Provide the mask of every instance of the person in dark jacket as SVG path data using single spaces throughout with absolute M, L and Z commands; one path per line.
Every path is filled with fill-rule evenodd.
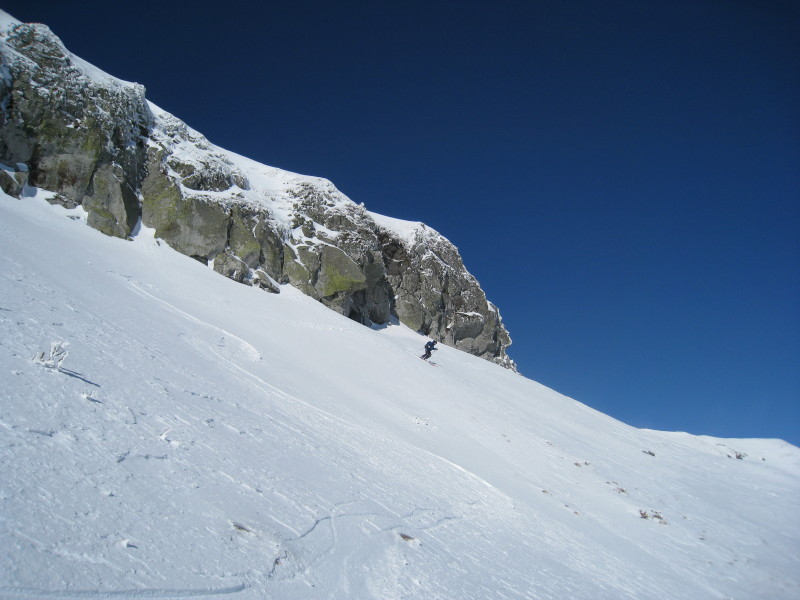
M 425 344 L 425 354 L 420 357 L 426 360 L 430 358 L 432 354 L 432 352 L 438 350 L 435 348 L 436 342 L 434 339 Z

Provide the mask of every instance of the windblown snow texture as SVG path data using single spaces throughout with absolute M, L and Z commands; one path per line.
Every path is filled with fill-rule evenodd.
M 418 358 L 426 339 L 399 325 L 369 330 L 288 287 L 278 296 L 232 282 L 154 239 L 151 231 L 140 229 L 132 242 L 105 236 L 82 223 L 87 213 L 46 204 L 43 193 L 28 187 L 20 200 L 0 195 L 0 598 L 173 598 L 226 596 L 238 599 L 282 598 L 561 599 L 797 598 L 799 587 L 800 450 L 779 440 L 729 440 L 638 430 L 498 366 L 452 348 L 440 347 L 433 370 Z

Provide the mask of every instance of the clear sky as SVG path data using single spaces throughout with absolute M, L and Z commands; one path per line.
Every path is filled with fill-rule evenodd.
M 635 426 L 729 437 L 780 437 L 800 446 L 800 1 L 647 0 L 477 2 L 359 1 L 224 2 L 11 0 L 1 7 L 20 20 L 46 22 L 73 52 L 115 76 L 146 85 L 149 99 L 205 134 L 214 143 L 270 165 L 330 179 L 343 192 L 376 213 L 428 223 L 458 245 L 467 266 L 499 309 L 515 343 L 509 350 L 523 374 Z

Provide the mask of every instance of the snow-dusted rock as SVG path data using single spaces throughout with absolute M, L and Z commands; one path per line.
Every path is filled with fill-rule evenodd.
M 111 235 L 126 236 L 135 224 L 138 202 L 136 194 L 144 171 L 144 140 L 150 125 L 150 115 L 144 99 L 145 91 L 141 85 L 124 83 L 103 73 L 70 54 L 59 40 L 44 24 L 20 24 L 4 13 L 0 22 L 0 52 L 3 56 L 0 71 L 0 102 L 3 108 L 0 123 L 0 160 L 8 166 L 26 165 L 29 172 L 28 184 L 57 192 L 60 196 L 59 201 L 68 206 L 82 204 L 87 197 L 94 198 L 86 206 L 93 214 L 92 225 Z
M 488 302 L 476 279 L 466 270 L 455 246 L 428 227 L 375 215 L 349 199 L 327 180 L 294 174 L 262 165 L 218 147 L 177 118 L 146 101 L 144 86 L 120 81 L 72 55 L 44 24 L 22 24 L 0 11 L 0 50 L 2 54 L 0 160 L 6 167 L 1 175 L 3 191 L 20 196 L 24 169 L 28 184 L 59 194 L 51 199 L 70 207 L 81 205 L 88 211 L 87 224 L 110 236 L 130 237 L 139 220 L 173 248 L 208 265 L 229 278 L 279 292 L 278 283 L 288 283 L 340 313 L 365 325 L 386 324 L 396 319 L 419 332 L 466 351 L 513 368 L 505 352 L 511 341 L 496 308 Z

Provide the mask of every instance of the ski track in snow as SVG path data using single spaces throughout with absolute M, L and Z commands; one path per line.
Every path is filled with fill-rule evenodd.
M 325 418 L 332 420 L 342 426 L 350 428 L 351 435 L 369 433 L 336 415 L 332 414 L 281 390 L 265 381 L 255 374 L 236 363 L 231 357 L 216 350 L 214 346 L 205 346 L 218 357 L 232 370 L 246 375 L 254 380 L 261 389 L 274 393 L 281 398 L 302 405 L 305 409 L 317 412 Z M 112 272 L 111 274 L 121 277 L 138 293 L 154 300 L 164 305 L 171 311 L 187 319 L 204 327 L 220 332 L 224 338 L 231 338 L 237 341 L 240 346 L 244 350 L 243 354 L 250 360 L 260 360 L 261 356 L 257 349 L 250 343 L 231 333 L 198 318 L 178 308 L 166 301 L 144 290 L 140 284 L 132 282 L 129 277 L 123 276 Z M 416 448 L 418 450 L 444 463 L 453 469 L 463 473 L 474 479 L 505 500 L 510 501 L 509 497 L 484 479 L 464 468 L 440 456 L 428 451 Z M 310 323 L 306 323 L 301 326 L 328 330 L 332 329 Z M 305 414 L 295 415 L 305 418 Z
M 239 348 L 239 354 L 252 361 L 257 361 L 262 359 L 261 355 L 255 347 L 239 337 L 219 327 L 202 320 L 180 309 L 167 301 L 152 294 L 144 289 L 142 284 L 137 282 L 132 281 L 130 277 L 111 271 L 110 270 L 109 274 L 120 278 L 126 282 L 136 293 L 160 303 L 166 307 L 170 311 L 179 315 L 189 321 L 200 325 L 211 330 L 221 334 L 221 343 L 217 346 L 224 347 L 229 338 L 235 341 Z M 217 355 L 230 362 L 230 360 L 217 351 Z
M 368 431 L 338 416 L 323 410 L 288 393 L 267 382 L 238 363 L 233 359 L 242 357 L 252 360 L 254 356 L 261 357 L 253 345 L 225 330 L 210 324 L 176 307 L 169 302 L 143 289 L 141 284 L 132 282 L 130 277 L 109 273 L 121 278 L 139 295 L 156 301 L 172 312 L 202 327 L 222 334 L 224 339 L 232 338 L 248 352 L 233 354 L 219 352 L 218 346 L 198 339 L 196 346 L 203 351 L 210 351 L 231 371 L 246 375 L 259 390 L 279 400 L 283 411 L 291 410 L 292 418 L 277 419 L 278 410 L 270 411 L 270 420 L 302 437 L 309 436 L 289 423 L 296 422 L 315 423 L 318 437 L 328 437 L 347 429 L 349 439 L 368 438 L 373 446 L 379 443 Z M 284 540 L 285 545 L 290 546 L 312 535 L 320 524 L 325 523 L 325 531 L 320 535 L 325 541 L 307 560 L 306 571 L 336 551 L 338 543 L 336 532 L 336 522 L 345 519 L 365 520 L 370 523 L 377 519 L 383 525 L 375 525 L 376 531 L 381 533 L 402 530 L 406 520 L 426 511 L 416 506 L 409 514 L 401 515 L 386 506 L 384 512 L 375 511 L 333 514 L 316 519 L 309 529 L 296 537 Z M 510 499 L 487 481 L 464 468 L 432 452 L 394 443 L 390 450 L 406 459 L 412 454 L 421 453 L 442 463 L 448 468 L 466 475 L 486 488 L 506 505 L 510 505 Z M 461 517 L 454 515 L 436 516 L 425 524 L 417 524 L 415 529 L 419 531 L 430 531 Z M 383 452 L 387 452 L 387 440 L 382 440 Z M 474 508 L 480 501 L 476 499 L 468 504 Z M 314 329 L 333 329 L 316 325 Z M 310 419 L 311 414 L 317 414 L 317 419 Z M 497 514 L 496 506 L 490 512 Z M 274 567 L 269 576 L 274 576 Z
M 223 588 L 202 590 L 182 589 L 175 590 L 161 589 L 137 589 L 108 591 L 104 590 L 41 590 L 29 588 L 0 587 L 0 595 L 10 598 L 74 598 L 79 599 L 132 598 L 141 598 L 159 600 L 168 600 L 174 598 L 200 598 L 236 594 L 246 589 L 245 584 Z

